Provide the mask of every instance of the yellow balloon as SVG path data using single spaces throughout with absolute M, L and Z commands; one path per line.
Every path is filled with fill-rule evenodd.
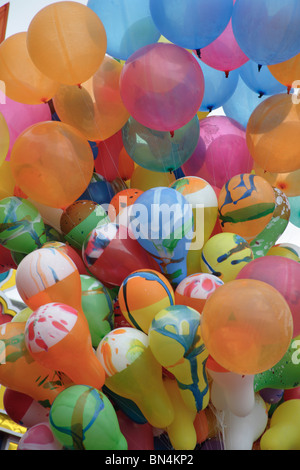
M 99 17 L 88 7 L 80 3 L 69 1 L 64 1 L 49 5 L 38 12 L 31 22 L 28 29 L 27 46 L 31 59 L 39 70 L 48 77 L 60 83 L 71 85 L 78 85 L 85 82 L 96 73 L 104 58 L 107 46 L 107 38 L 105 29 Z
M 275 245 L 268 251 L 266 255 L 269 256 L 280 256 L 294 260 L 298 262 L 300 262 L 300 249 L 298 246 L 291 244 L 284 243 L 276 245 Z
M 137 165 L 131 178 L 130 184 L 131 188 L 139 189 L 143 191 L 157 187 L 167 187 L 171 185 L 176 179 L 173 173 L 164 173 L 151 171 L 143 168 Z
M 11 321 L 14 322 L 27 322 L 27 321 L 29 317 L 33 312 L 30 308 L 27 307 L 16 314 Z
M 5 84 L 5 93 L 7 97 L 17 102 L 34 105 L 48 102 L 57 91 L 59 84 L 41 73 L 39 69 L 33 63 L 29 55 L 27 47 L 27 32 L 22 32 L 11 36 L 4 41 L 0 46 L 0 78 Z
M 16 184 L 11 169 L 10 161 L 4 161 L 0 167 L 0 199 L 4 199 L 4 198 L 13 196 L 14 192 L 14 189 Z
M 0 115 L 0 166 L 5 159 L 7 155 L 9 150 L 10 138 L 9 129 L 5 119 L 1 112 Z
M 261 450 L 300 450 L 300 431 L 299 427 L 300 413 L 300 399 L 291 399 L 279 405 L 274 412 L 270 421 L 270 427 L 263 435 L 260 441 L 260 446 Z

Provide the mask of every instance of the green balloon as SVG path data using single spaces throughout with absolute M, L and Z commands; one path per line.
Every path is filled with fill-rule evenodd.
M 104 337 L 107 334 L 114 328 L 114 309 L 110 294 L 107 288 L 98 280 L 92 276 L 84 275 L 80 275 L 81 280 L 82 306 L 83 311 L 87 319 L 92 340 L 92 344 L 94 348 L 97 348 L 100 342 Z
M 49 421 L 51 429 L 56 439 L 68 450 L 128 450 L 127 442 L 120 430 L 118 419 L 114 409 L 109 399 L 101 391 L 85 385 L 75 385 L 69 387 L 61 392 L 55 399 L 51 407 L 49 417 Z
M 8 197 L 0 201 L 0 243 L 8 249 L 15 252 L 28 254 L 37 249 L 42 248 L 43 244 L 47 241 L 45 226 L 42 218 L 35 206 L 25 199 L 14 197 Z

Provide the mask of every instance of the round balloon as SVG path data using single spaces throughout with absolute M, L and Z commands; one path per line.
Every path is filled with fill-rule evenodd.
M 283 85 L 289 90 L 294 87 L 294 82 L 298 82 L 300 75 L 300 53 L 288 60 L 280 63 L 268 66 L 268 68 L 271 73 L 275 78 L 275 79 Z
M 266 66 L 262 67 L 258 66 L 256 62 L 250 60 L 239 69 L 240 76 L 249 88 L 260 96 L 267 95 L 272 95 L 278 93 L 282 93 L 286 92 L 286 88 L 281 83 L 277 81 Z
M 258 165 L 255 162 L 253 168 L 256 174 L 262 177 L 272 185 L 272 186 L 277 188 L 287 195 L 287 197 L 293 197 L 300 196 L 300 169 L 292 172 L 286 173 L 275 173 L 269 172 L 263 169 Z
M 175 301 L 176 305 L 185 305 L 192 308 L 196 310 L 201 314 L 207 299 L 217 288 L 225 283 L 218 277 L 212 274 L 206 273 L 197 273 L 190 275 L 186 278 L 176 287 L 175 294 Z
M 300 247 L 296 245 L 288 243 L 280 243 L 275 245 L 267 252 L 267 256 L 282 256 L 293 260 L 299 262 L 300 260 Z

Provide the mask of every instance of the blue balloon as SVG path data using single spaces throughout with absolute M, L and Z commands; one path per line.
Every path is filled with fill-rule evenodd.
M 233 0 L 227 0 L 150 0 L 150 8 L 153 20 L 159 30 L 163 36 L 173 43 L 187 49 L 200 49 L 210 44 L 223 32 L 230 21 L 233 9 Z
M 242 50 L 249 59 L 261 65 L 270 65 L 283 62 L 291 58 L 300 52 L 300 4 L 299 0 L 237 0 L 233 8 L 232 21 L 233 32 L 237 42 Z
M 260 67 L 255 61 L 249 61 L 238 69 L 242 79 L 250 89 L 257 93 L 261 96 L 266 95 L 271 95 L 286 92 L 287 88 L 279 82 L 274 77 L 266 66 Z
M 152 19 L 149 7 L 149 0 L 88 0 L 87 6 L 95 12 L 101 20 L 106 31 L 107 37 L 107 54 L 117 59 L 126 60 L 135 52 L 139 49 L 147 45 L 157 42 L 161 34 L 156 27 Z
M 300 196 L 296 196 L 294 197 L 289 197 L 290 209 L 290 217 L 289 221 L 294 225 L 299 228 L 300 228 Z
M 89 200 L 101 205 L 109 204 L 114 196 L 115 192 L 112 185 L 104 178 L 96 173 L 93 173 L 93 175 L 89 185 L 85 191 L 77 200 Z

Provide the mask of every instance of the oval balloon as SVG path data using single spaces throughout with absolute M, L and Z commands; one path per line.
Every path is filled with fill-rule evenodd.
M 273 94 L 286 92 L 286 88 L 281 83 L 277 81 L 266 66 L 261 67 L 255 62 L 250 60 L 239 69 L 240 76 L 242 79 L 250 89 L 259 94 L 259 96 L 268 95 L 273 95 Z

